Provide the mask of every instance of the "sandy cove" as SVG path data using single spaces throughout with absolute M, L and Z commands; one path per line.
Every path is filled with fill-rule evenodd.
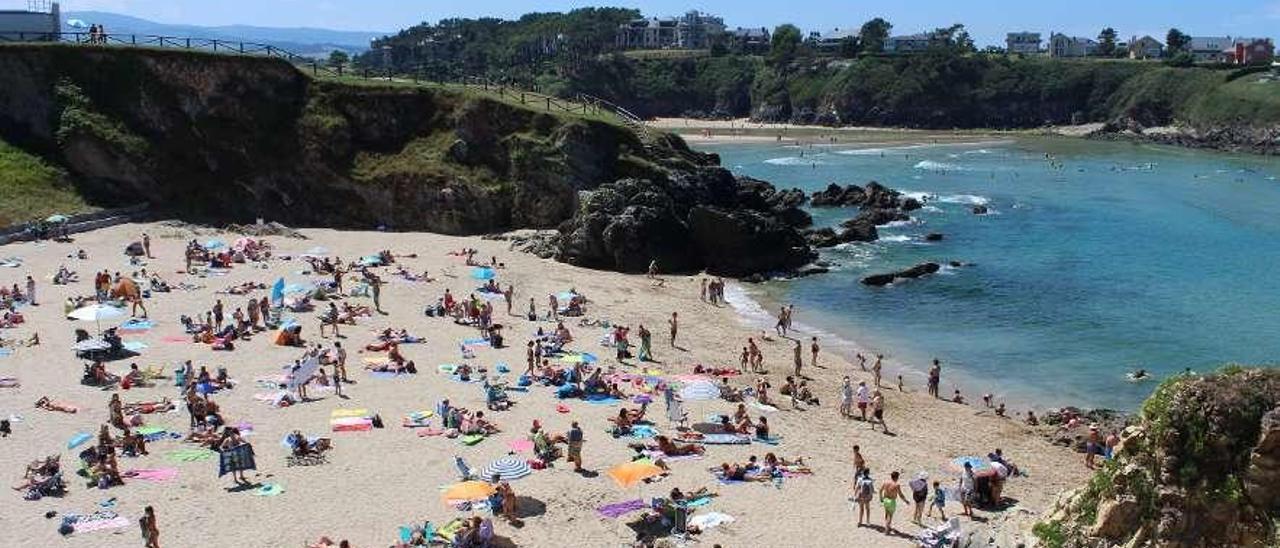
M 520 546 L 618 546 L 635 538 L 627 524 L 639 514 L 608 520 L 594 511 L 600 505 L 706 486 L 721 495 L 701 510 L 728 513 L 737 519 L 700 535 L 703 546 L 909 546 L 907 537 L 886 537 L 879 528 L 855 528 L 851 448 L 859 443 L 878 484 L 894 469 L 910 478 L 922 470 L 952 486 L 956 479 L 942 469 L 954 456 L 984 455 L 998 446 L 1031 476 L 1009 480 L 1004 495 L 1017 502 L 1002 512 L 979 511 L 980 519 L 1005 531 L 1028 527 L 1062 492 L 1081 485 L 1086 475 L 1080 456 L 1050 444 L 1027 427 L 978 409 L 929 399 L 922 386 L 886 390 L 887 421 L 895 436 L 871 431 L 866 423 L 841 418 L 837 413 L 839 381 L 844 374 L 871 382 L 846 356 L 821 354 L 818 369 L 805 368 L 823 405 L 803 411 L 784 409 L 766 415 L 781 445 L 712 446 L 703 460 L 673 463 L 670 477 L 640 490 L 619 488 L 602 472 L 632 456 L 625 439 L 615 440 L 604 431 L 619 408 L 566 400 L 571 413 L 558 414 L 552 389 L 538 387 L 512 396 L 517 403 L 510 411 L 488 413 L 504 430 L 472 448 L 442 437 L 421 437 L 399 424 L 402 414 L 431 407 L 444 396 L 472 410 L 484 407 L 481 385 L 458 383 L 437 372 L 436 365 L 459 362 L 459 341 L 477 336 L 475 329 L 421 314 L 446 289 L 465 297 L 478 285 L 460 259 L 445 252 L 470 246 L 507 264 L 497 279 L 515 286 L 515 313 L 521 314 L 531 297 L 543 312 L 548 294 L 573 288 L 589 297 L 588 316 L 653 330 L 657 366 L 669 374 L 689 374 L 694 363 L 735 368 L 746 338 L 760 333 L 729 308 L 699 302 L 697 276 L 671 277 L 660 288 L 644 277 L 580 269 L 508 250 L 506 242 L 429 234 L 304 230 L 309 239 L 265 238 L 292 261 L 272 260 L 265 269 L 239 264 L 226 275 L 202 278 L 180 274 L 183 247 L 193 235 L 182 228 L 134 224 L 79 234 L 73 243 L 24 243 L 0 247 L 0 257 L 21 256 L 22 268 L 0 268 L 0 285 L 21 284 L 29 272 L 39 280 L 39 306 L 22 308 L 27 324 L 0 332 L 6 340 L 20 340 L 37 331 L 44 344 L 0 358 L 0 376 L 19 377 L 21 389 L 0 388 L 0 416 L 22 415 L 11 437 L 0 440 L 0 468 L 12 484 L 20 479 L 24 464 L 46 455 L 61 453 L 70 494 L 31 502 L 9 489 L 0 522 L 8 545 L 90 547 L 141 546 L 136 521 L 146 504 L 156 507 L 163 546 L 298 546 L 324 535 L 364 548 L 392 545 L 398 526 L 469 515 L 444 506 L 439 487 L 456 482 L 455 454 L 477 467 L 507 454 L 509 441 L 524 438 L 533 419 L 561 433 L 576 419 L 586 432 L 585 466 L 601 475 L 581 477 L 562 461 L 512 484 L 521 501 L 522 528 L 495 521 L 497 534 Z M 94 432 L 108 421 L 108 392 L 78 384 L 82 363 L 72 355 L 73 329 L 87 325 L 63 319 L 62 303 L 70 294 L 88 295 L 95 270 L 133 271 L 121 250 L 144 232 L 151 233 L 155 257 L 148 266 L 172 283 L 199 283 L 203 289 L 155 294 L 145 304 L 158 325 L 148 333 L 124 337 L 150 345 L 132 362 L 171 370 L 185 358 L 211 369 L 224 365 L 241 385 L 215 396 L 230 424 L 251 422 L 259 472 L 250 479 L 281 484 L 285 493 L 272 497 L 229 491 L 233 480 L 217 477 L 217 461 L 171 462 L 164 455 L 189 446 L 175 440 L 150 443 L 150 456 L 120 459 L 121 468 L 178 468 L 178 478 L 168 482 L 131 481 L 105 491 L 87 487 L 75 473 L 77 452 L 65 449 L 75 432 Z M 343 330 L 354 385 L 345 386 L 346 401 L 326 392 L 316 401 L 278 410 L 255 398 L 255 378 L 277 373 L 300 354 L 298 349 L 276 346 L 262 333 L 229 352 L 214 352 L 206 345 L 162 340 L 183 333 L 177 316 L 202 314 L 220 297 L 232 312 L 249 298 L 214 293 L 241 282 L 309 282 L 296 255 L 320 245 L 348 261 L 384 249 L 419 257 L 400 260 L 411 272 L 429 271 L 438 281 L 411 284 L 384 273 L 383 314 Z M 779 490 L 771 484 L 720 485 L 706 469 L 770 451 L 789 458 L 804 456 L 815 474 L 787 479 Z M 419 366 L 419 375 L 379 380 L 360 370 L 360 349 L 384 327 L 403 327 L 427 341 L 401 348 Z M 109 497 L 131 525 L 117 530 L 79 533 L 62 540 L 46 511 L 88 514 Z M 517 374 L 524 364 L 524 344 L 537 326 L 521 318 L 507 317 L 499 301 L 496 321 L 509 325 L 507 349 L 477 348 L 475 364 L 491 367 L 505 361 Z M 286 468 L 281 438 L 294 429 L 334 439 L 328 465 Z M 382 416 L 387 428 L 355 433 L 329 433 L 328 419 L 335 408 L 366 408 Z M 777 340 L 761 345 L 775 393 L 791 366 L 791 341 Z M 575 349 L 596 353 L 607 366 L 613 352 L 598 345 L 602 330 L 572 324 Z M 172 382 L 119 392 L 126 402 L 180 397 Z M 732 403 L 686 402 L 690 418 L 697 423 L 711 413 L 732 413 Z M 33 402 L 45 395 L 81 406 L 77 415 L 34 409 Z M 183 411 L 146 417 L 147 423 L 185 432 L 188 418 Z M 668 347 L 665 322 L 673 310 L 681 313 L 680 350 Z M 80 283 L 55 287 L 49 280 L 60 264 L 79 272 Z M 317 335 L 315 313 L 298 313 L 307 341 L 333 342 Z M 921 529 L 909 523 L 912 507 L 900 504 L 895 524 L 912 537 Z M 651 413 L 661 431 L 670 431 L 659 402 Z M 89 251 L 89 261 L 67 259 L 77 248 Z M 131 359 L 110 363 L 112 372 L 124 373 Z M 733 385 L 745 388 L 754 376 L 734 377 Z M 897 367 L 889 362 L 884 378 L 895 379 Z M 882 510 L 873 504 L 874 523 L 881 524 Z M 947 514 L 958 514 L 961 507 L 952 500 Z

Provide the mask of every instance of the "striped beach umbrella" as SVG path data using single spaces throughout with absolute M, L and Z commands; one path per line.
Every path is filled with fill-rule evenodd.
M 713 383 L 705 381 L 688 383 L 682 388 L 679 394 L 686 401 L 708 401 L 715 400 L 720 398 L 720 389 Z
M 480 478 L 489 482 L 494 476 L 498 476 L 500 480 L 507 481 L 519 479 L 527 476 L 532 473 L 531 467 L 523 460 L 512 457 L 502 457 L 490 463 L 482 469 Z

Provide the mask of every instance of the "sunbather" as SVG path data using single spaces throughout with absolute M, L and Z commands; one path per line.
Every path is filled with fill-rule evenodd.
M 52 400 L 46 396 L 39 398 L 35 404 L 35 407 L 51 411 L 55 411 L 74 414 L 78 412 L 78 407 L 72 404 L 60 401 Z
M 673 442 L 667 437 L 663 435 L 659 435 L 655 437 L 658 448 L 664 455 L 669 456 L 701 455 L 705 450 L 703 446 L 692 444 L 678 444 Z

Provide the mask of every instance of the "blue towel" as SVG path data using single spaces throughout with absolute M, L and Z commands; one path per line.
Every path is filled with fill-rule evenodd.
M 244 444 L 234 448 L 220 452 L 219 467 L 219 477 L 232 472 L 250 470 L 256 470 L 256 465 L 252 446 L 248 444 Z

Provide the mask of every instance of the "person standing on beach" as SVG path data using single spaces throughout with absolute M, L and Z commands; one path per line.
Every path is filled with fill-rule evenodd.
M 700 301 L 705 302 L 707 301 L 707 287 L 708 283 L 706 278 L 702 277 L 700 280 Z
M 574 421 L 566 435 L 568 445 L 567 460 L 575 465 L 574 471 L 580 473 L 584 471 L 582 464 L 582 449 L 584 441 L 584 436 L 578 422 Z
M 141 529 L 141 534 L 144 541 L 144 548 L 159 548 L 159 535 L 155 512 L 152 506 L 145 506 L 144 513 L 139 519 L 139 525 Z
M 811 338 L 810 352 L 811 350 L 811 367 L 817 368 L 817 364 L 818 356 L 820 349 L 818 342 L 818 338 L 816 336 Z
M 651 344 L 652 334 L 642 323 L 638 327 L 638 334 L 640 341 L 640 345 L 637 358 L 642 362 L 646 362 L 653 361 L 653 358 Z
M 220 331 L 224 320 L 224 306 L 221 300 L 217 299 L 213 307 L 212 311 L 215 329 Z
M 864 523 L 871 524 L 870 511 L 870 503 L 875 494 L 875 487 L 870 475 L 870 470 L 866 468 L 862 468 L 855 475 L 855 497 L 858 507 L 858 521 L 857 526 L 861 527 Z
M 28 275 L 26 278 L 27 302 L 33 306 L 38 306 L 36 295 L 36 283 L 32 276 Z
M 928 394 L 936 398 L 939 398 L 939 393 L 941 366 L 939 360 L 934 358 L 928 374 Z
M 963 508 L 962 514 L 966 516 L 973 517 L 972 506 L 975 499 L 975 489 L 976 481 L 971 463 L 966 461 L 964 464 L 964 471 L 959 481 L 959 489 L 958 495 Z
M 839 411 L 841 417 L 846 418 L 851 417 L 852 411 L 853 389 L 850 377 L 846 376 L 843 379 L 841 389 L 841 397 Z
M 373 300 L 375 305 L 375 311 L 385 314 L 382 310 L 380 305 L 381 280 L 378 276 L 370 274 L 368 278 Z
M 508 284 L 507 288 L 503 293 L 508 315 L 512 315 L 512 310 L 514 298 L 514 288 L 513 284 Z
M 884 398 L 882 393 L 877 389 L 873 394 L 871 400 L 871 406 L 873 410 L 873 417 L 870 428 L 874 431 L 876 423 L 880 424 L 884 433 L 889 434 L 884 417 Z
M 670 320 L 669 318 L 670 341 L 670 346 L 673 348 L 677 348 L 676 343 L 678 332 L 678 313 L 673 311 Z
M 785 323 L 784 330 L 788 332 L 792 330 L 792 326 L 794 318 L 794 304 L 787 305 L 786 318 Z
M 1097 425 L 1090 425 L 1089 432 L 1086 442 L 1086 447 L 1085 466 L 1091 470 L 1095 468 L 1096 455 L 1103 452 L 1102 445 L 1102 440 Z
M 882 362 L 883 354 L 877 354 L 876 360 L 872 367 L 873 379 L 874 388 L 881 388 L 882 368 Z
M 867 408 L 870 402 L 870 393 L 865 381 L 859 381 L 856 396 L 857 406 L 859 409 L 862 421 L 867 421 Z
M 145 256 L 148 259 L 153 259 L 151 248 L 151 242 L 150 238 L 148 234 L 144 232 L 142 235 L 142 242 L 144 250 Z
M 802 378 L 801 372 L 803 364 L 801 340 L 796 339 L 793 350 L 794 358 L 794 370 L 793 375 L 798 378 Z
M 864 456 L 861 454 L 859 445 L 853 445 L 853 459 L 855 470 L 855 477 L 857 477 L 863 472 L 867 470 L 866 462 Z
M 786 336 L 787 317 L 787 309 L 785 305 L 780 308 L 780 309 L 777 321 L 775 326 L 775 330 L 779 336 Z
M 905 503 L 910 504 L 910 500 L 908 500 L 902 492 L 900 484 L 898 484 L 899 472 L 895 471 L 890 474 L 890 479 L 882 484 L 880 490 L 881 501 L 885 512 L 885 535 L 891 535 L 893 531 L 892 522 L 894 514 L 896 510 L 897 502 L 900 498 Z

